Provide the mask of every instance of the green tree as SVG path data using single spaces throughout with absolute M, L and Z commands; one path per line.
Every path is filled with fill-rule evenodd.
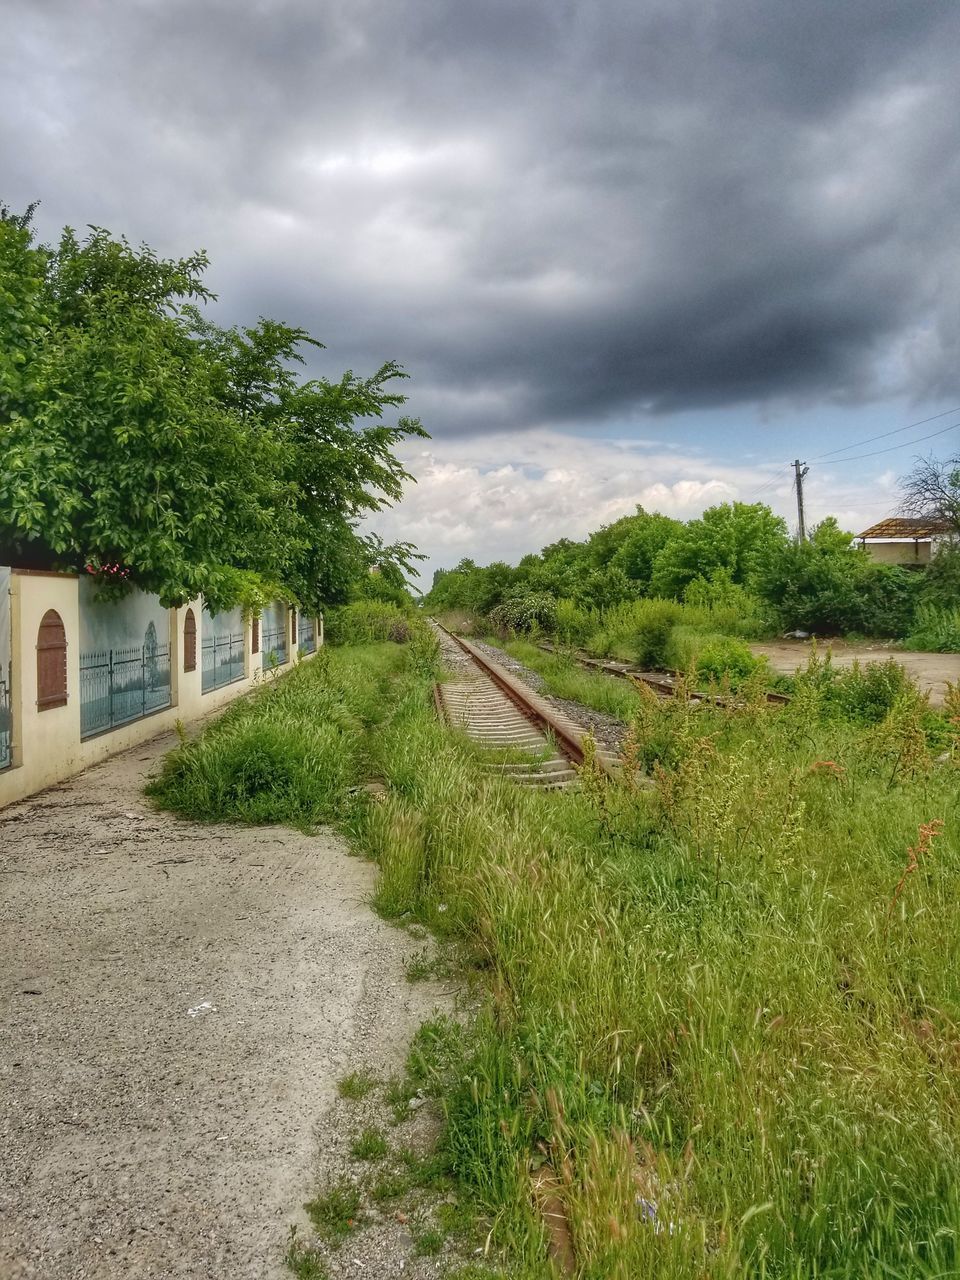
M 841 529 L 836 518 L 832 516 L 828 516 L 811 530 L 809 541 L 817 549 L 826 552 L 845 553 L 853 548 L 854 534 Z
M 666 545 L 680 534 L 683 527 L 681 522 L 661 514 L 645 512 L 642 507 L 638 507 L 636 515 L 629 518 L 629 527 L 612 560 L 613 564 L 622 569 L 641 595 L 649 593 L 656 559 Z
M 391 363 L 366 380 L 349 372 L 337 382 L 301 379 L 302 347 L 319 345 L 303 331 L 263 319 L 251 329 L 221 329 L 204 320 L 196 306 L 211 297 L 203 282 L 204 254 L 168 261 L 95 227 L 82 243 L 69 228 L 54 249 L 34 245 L 28 219 L 6 213 L 0 229 L 0 540 L 17 561 L 49 561 L 73 569 L 92 568 L 110 590 L 140 586 L 172 604 L 201 593 L 217 609 L 248 596 L 282 590 L 309 608 L 346 597 L 350 582 L 378 559 L 412 570 L 413 548 L 403 542 L 386 549 L 358 531 L 360 517 L 399 497 L 409 476 L 392 452 L 401 439 L 424 432 L 417 421 L 401 417 L 393 427 L 378 420 L 405 400 L 391 385 L 403 372 Z
M 872 562 L 865 552 L 836 537 L 835 526 L 804 544 L 784 544 L 764 565 L 755 584 L 759 595 L 778 611 L 784 626 L 826 635 L 858 632 L 881 636 L 901 636 L 907 633 L 912 621 L 920 578 L 909 571 Z
M 733 584 L 752 587 L 763 565 L 769 562 L 788 543 L 786 523 L 763 504 L 747 504 L 737 502 L 721 504 L 705 511 L 702 517 L 684 524 L 663 547 L 655 559 L 650 587 L 652 593 L 667 598 L 681 598 L 685 587 L 697 577 L 709 579 L 716 570 L 724 570 Z

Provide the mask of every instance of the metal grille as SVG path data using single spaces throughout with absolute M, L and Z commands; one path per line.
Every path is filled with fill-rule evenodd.
M 145 716 L 156 710 L 169 706 L 171 701 L 169 645 L 148 645 L 86 653 L 80 652 L 81 738 L 85 738 Z
M 316 651 L 316 624 L 314 618 L 300 615 L 299 620 L 299 629 L 298 644 L 301 651 L 307 655 Z
M 0 770 L 8 767 L 11 763 L 12 729 L 12 712 L 10 682 L 10 672 L 0 672 Z
M 262 667 L 267 670 L 271 665 L 284 663 L 287 659 L 287 627 L 282 623 L 279 627 L 270 629 L 264 628 L 262 632 Z
M 202 692 L 208 692 L 243 678 L 244 674 L 244 633 L 219 635 L 202 639 L 202 663 L 201 682 Z

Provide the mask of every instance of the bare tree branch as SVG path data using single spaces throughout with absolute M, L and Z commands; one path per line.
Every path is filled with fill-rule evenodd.
M 960 532 L 960 457 L 944 460 L 936 459 L 931 455 L 924 459 L 919 459 L 912 472 L 900 480 L 903 490 L 901 512 L 908 516 L 948 521 L 956 532 Z

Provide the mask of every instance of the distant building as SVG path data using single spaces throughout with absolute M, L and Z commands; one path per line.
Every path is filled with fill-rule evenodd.
M 881 563 L 911 568 L 925 568 L 943 544 L 953 541 L 958 537 L 954 528 L 948 521 L 938 519 L 894 517 L 883 520 L 856 536 L 856 544 L 866 549 L 872 559 Z

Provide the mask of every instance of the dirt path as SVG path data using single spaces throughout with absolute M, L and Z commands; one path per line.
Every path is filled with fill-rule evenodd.
M 913 676 L 922 690 L 930 690 L 932 705 L 942 705 L 946 681 L 957 682 L 960 678 L 960 654 L 952 653 L 947 654 L 897 650 L 880 645 L 848 645 L 836 640 L 829 645 L 821 641 L 818 646 L 821 653 L 830 647 L 836 666 L 849 667 L 857 660 L 861 662 L 881 662 L 893 657 Z M 750 644 L 753 654 L 766 656 L 775 670 L 785 674 L 791 674 L 807 662 L 811 649 L 810 643 L 802 641 L 781 641 L 772 643 Z
M 419 945 L 406 934 L 383 923 L 364 905 L 375 873 L 330 834 L 309 837 L 276 828 L 201 827 L 154 812 L 139 793 L 143 774 L 174 741 L 169 734 L 88 771 L 79 778 L 0 813 L 0 1276 L 1 1280 L 160 1277 L 255 1280 L 290 1274 L 280 1265 L 287 1222 L 314 1188 L 320 1152 L 333 1140 L 336 1079 L 363 1063 L 385 1074 L 403 1060 L 411 1034 L 438 1002 L 435 987 L 406 983 L 404 967 Z

